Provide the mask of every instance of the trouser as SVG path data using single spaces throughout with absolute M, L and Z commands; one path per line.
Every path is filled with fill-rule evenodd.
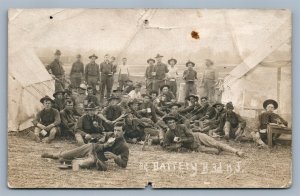
M 96 86 L 98 81 L 98 77 L 96 76 L 88 76 L 87 79 L 87 84 L 93 88 L 95 92 L 96 89 Z
M 211 79 L 204 79 L 204 84 L 205 94 L 208 98 L 208 99 L 212 104 L 215 100 L 215 81 Z
M 106 88 L 106 97 L 109 98 L 111 94 L 111 92 L 113 85 L 113 76 L 105 75 L 107 74 L 102 74 L 101 77 L 101 99 L 105 98 L 104 97 L 104 93 Z
M 119 88 L 123 90 L 126 84 L 126 82 L 128 79 L 128 74 L 120 74 L 119 77 L 118 81 L 119 85 Z
M 238 152 L 238 150 L 226 144 L 216 140 L 209 136 L 203 133 L 193 133 L 194 138 L 196 143 L 199 145 L 198 150 L 202 152 L 211 152 L 214 150 L 220 151 L 224 151 L 234 153 Z
M 154 80 L 147 80 L 146 83 L 146 89 L 147 93 L 150 93 L 153 89 L 153 83 L 156 81 Z
M 242 124 L 241 123 L 236 127 L 234 128 L 232 127 L 230 122 L 228 121 L 226 121 L 224 127 L 223 131 L 224 130 L 225 137 L 227 137 L 227 139 L 234 138 L 239 137 L 237 136 L 242 136 L 243 134 L 243 130 L 244 128 Z
M 64 91 L 65 89 L 65 81 L 64 76 L 54 76 L 56 77 L 55 82 L 55 91 Z
M 50 131 L 47 131 L 47 133 L 44 137 L 41 133 L 42 129 L 38 127 L 35 127 L 34 132 L 35 138 L 33 138 L 35 141 L 40 142 L 40 138 L 42 137 L 46 138 L 44 139 L 48 142 L 50 142 L 55 139 L 55 136 L 59 136 L 60 135 L 59 130 L 57 127 L 53 127 Z
M 63 127 L 59 128 L 61 129 L 61 136 L 74 136 L 75 126 L 68 128 Z
M 263 142 L 265 141 L 262 141 L 261 135 L 265 140 L 267 138 L 264 138 L 264 136 L 267 137 L 266 133 L 265 135 L 264 135 L 258 132 L 253 132 L 255 131 L 251 132 L 251 136 L 252 136 L 254 142 L 260 146 L 265 146 L 266 142 L 267 141 Z
M 196 94 L 197 90 L 196 92 L 196 86 L 195 82 L 186 82 L 185 89 L 185 97 L 186 97 L 192 94 Z
M 170 81 L 169 79 L 168 84 L 170 87 L 171 92 L 175 95 L 176 98 L 177 96 L 177 84 L 176 80 L 174 81 Z
M 71 75 L 70 76 L 71 83 L 74 88 L 79 88 L 80 85 L 82 80 L 82 74 L 80 73 L 75 73 Z

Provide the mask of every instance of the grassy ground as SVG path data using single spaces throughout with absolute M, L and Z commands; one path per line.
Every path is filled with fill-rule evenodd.
M 155 189 L 164 187 L 173 188 L 186 188 L 190 187 L 207 188 L 217 187 L 232 188 L 260 187 L 271 188 L 271 187 L 282 188 L 291 186 L 291 146 L 278 146 L 270 150 L 256 149 L 253 143 L 246 143 L 238 144 L 230 141 L 229 144 L 246 152 L 247 157 L 241 158 L 234 155 L 222 152 L 220 155 L 212 155 L 200 153 L 171 153 L 163 151 L 159 146 L 146 146 L 146 150 L 142 151 L 140 145 L 130 145 L 130 155 L 127 169 L 121 169 L 112 162 L 109 162 L 109 171 L 105 172 L 101 172 L 94 169 L 90 170 L 83 169 L 77 172 L 70 170 L 62 170 L 58 169 L 58 161 L 49 159 L 43 159 L 40 157 L 43 152 L 53 152 L 67 149 L 71 149 L 75 146 L 74 141 L 61 140 L 55 141 L 50 144 L 36 143 L 30 140 L 23 134 L 18 134 L 14 133 L 8 135 L 8 183 L 10 187 L 21 188 L 114 188 L 144 188 L 150 181 Z

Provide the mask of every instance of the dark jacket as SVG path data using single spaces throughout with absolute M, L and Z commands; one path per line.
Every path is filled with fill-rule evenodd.
M 32 121 L 35 126 L 39 123 L 45 126 L 47 126 L 51 124 L 55 124 L 53 125 L 58 126 L 61 122 L 59 111 L 53 108 L 51 108 L 48 110 L 44 109 L 37 113 L 37 114 L 34 120 Z
M 230 113 L 227 112 L 221 117 L 220 122 L 220 131 L 224 129 L 225 122 L 228 121 L 230 122 L 231 126 L 231 128 L 237 128 L 240 124 L 241 128 L 245 128 L 246 126 L 246 121 L 238 114 L 234 112 L 233 111 L 230 115 Z
M 258 121 L 257 130 L 264 129 L 266 129 L 268 124 L 271 123 L 277 123 L 277 120 L 281 123 L 285 125 L 286 127 L 288 124 L 289 123 L 277 114 L 272 112 L 273 113 L 269 112 L 265 112 L 261 114 L 258 117 Z
M 60 110 L 61 123 L 61 127 L 62 129 L 71 130 L 75 130 L 76 120 L 75 116 L 73 111 L 70 111 L 65 109 L 61 111 Z
M 89 63 L 88 63 L 85 68 L 85 78 L 86 82 L 89 76 L 94 76 L 94 77 L 96 76 L 99 80 L 99 65 L 95 63 L 91 63 L 93 62 Z
M 92 117 L 86 114 L 79 118 L 76 124 L 75 131 L 78 132 L 82 132 L 80 131 L 90 134 L 98 133 L 101 134 L 103 133 L 103 129 L 102 120 L 96 115 L 92 116 Z M 97 122 L 98 122 L 98 127 L 95 127 L 93 123 L 94 121 Z
M 84 66 L 82 62 L 81 61 L 77 61 L 73 63 L 72 66 L 70 73 L 70 76 L 74 75 L 72 74 L 80 73 L 84 74 Z
M 47 71 L 50 71 L 51 69 L 51 72 L 54 76 L 59 77 L 63 76 L 65 73 L 63 66 L 62 68 L 62 63 L 58 60 L 55 59 L 55 60 L 50 63 L 50 64 L 46 66 Z

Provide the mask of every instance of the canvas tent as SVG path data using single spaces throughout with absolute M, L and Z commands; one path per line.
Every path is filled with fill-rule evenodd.
M 66 71 L 77 53 L 82 54 L 84 63 L 88 62 L 88 56 L 94 53 L 99 56 L 97 63 L 101 63 L 103 56 L 107 53 L 116 56 L 119 60 L 124 56 L 128 58 L 128 63 L 132 71 L 132 75 L 143 75 L 147 65 L 146 60 L 151 57 L 153 58 L 157 53 L 164 55 L 164 61 L 172 57 L 178 60 L 177 66 L 181 75 L 185 67 L 185 61 L 190 60 L 195 61 L 199 76 L 205 67 L 204 63 L 207 58 L 212 59 L 215 63 L 215 68 L 221 77 L 225 78 L 223 102 L 232 101 L 237 106 L 237 110 L 250 108 L 252 109 L 259 108 L 264 98 L 280 99 L 280 113 L 291 114 L 291 54 L 291 44 L 290 40 L 291 32 L 291 13 L 287 10 L 231 10 L 217 9 L 213 10 L 205 9 L 128 9 L 122 10 L 72 9 L 14 9 L 9 11 L 9 54 L 18 59 L 20 54 L 24 55 L 21 49 L 30 48 L 30 56 L 25 55 L 29 59 L 33 59 L 37 56 L 45 62 L 49 62 L 55 49 L 61 49 Z M 199 32 L 200 39 L 191 38 L 191 31 Z M 258 97 L 257 99 L 248 98 L 251 93 Z M 10 62 L 9 69 L 13 69 Z M 53 19 L 48 18 L 53 15 Z M 263 82 L 262 86 L 259 81 Z

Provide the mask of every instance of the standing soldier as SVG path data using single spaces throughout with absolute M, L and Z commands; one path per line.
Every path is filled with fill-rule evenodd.
M 62 90 L 66 89 L 65 88 L 65 72 L 62 66 L 62 62 L 60 60 L 61 55 L 61 51 L 60 50 L 56 50 L 55 54 L 55 58 L 50 64 L 46 66 L 47 71 L 51 74 L 52 74 L 55 80 L 55 91 Z
M 188 67 L 188 69 L 184 71 L 183 76 L 183 78 L 186 82 L 185 90 L 186 89 L 185 93 L 185 97 L 187 97 L 191 94 L 196 94 L 196 87 L 195 80 L 197 80 L 197 72 L 192 68 L 196 65 L 194 64 L 196 63 L 189 61 L 186 63 L 186 67 Z
M 70 78 L 72 86 L 77 89 L 79 88 L 79 84 L 80 85 L 83 78 L 84 72 L 84 66 L 82 62 L 81 61 L 81 56 L 79 53 L 76 57 L 77 61 L 73 63 L 70 74 Z
M 113 68 L 113 64 L 109 61 L 109 56 L 107 53 L 104 57 L 104 63 L 103 61 L 100 65 L 101 83 L 101 90 L 100 94 L 101 98 L 101 102 L 103 100 L 104 96 L 105 88 L 106 90 L 106 97 L 109 98 L 110 96 L 113 85 L 113 74 L 117 71 Z
M 151 58 L 147 60 L 147 63 L 150 65 L 146 68 L 145 77 L 146 81 L 146 85 L 147 93 L 148 93 L 154 90 L 153 87 L 156 86 L 156 82 L 155 78 L 156 74 L 155 65 L 154 66 L 155 60 Z
M 155 78 L 156 80 L 156 84 L 153 89 L 154 90 L 158 91 L 161 87 L 162 86 L 166 84 L 166 75 L 169 71 L 167 65 L 163 63 L 162 62 L 162 58 L 164 57 L 159 54 L 158 53 L 156 57 L 155 57 L 157 61 L 156 68 L 155 66 L 156 74 Z
M 90 56 L 89 55 L 89 59 L 91 59 L 90 63 L 87 64 L 85 68 L 85 80 L 89 86 L 91 86 L 95 91 L 96 87 L 96 86 L 99 81 L 99 65 L 94 61 L 99 57 L 94 54 Z
M 173 58 L 172 58 L 168 60 L 168 64 L 171 65 L 167 68 L 169 69 L 168 78 L 168 83 L 170 87 L 171 92 L 175 95 L 176 98 L 177 94 L 177 84 L 176 80 L 178 79 L 178 75 L 177 68 L 174 66 L 177 64 L 177 60 Z
M 216 101 L 215 100 L 214 96 L 215 94 L 215 83 L 216 85 L 215 76 L 215 71 L 211 67 L 214 63 L 210 59 L 206 59 L 206 67 L 207 67 L 205 71 L 204 70 L 204 74 L 203 78 L 202 83 L 204 87 L 206 96 L 208 96 L 208 99 L 212 102 Z
M 127 63 L 127 58 L 123 57 L 125 58 L 122 58 L 122 64 L 118 69 L 119 74 L 118 76 L 119 88 L 123 90 L 124 88 L 125 90 L 125 86 L 128 79 L 129 81 L 129 71 Z

